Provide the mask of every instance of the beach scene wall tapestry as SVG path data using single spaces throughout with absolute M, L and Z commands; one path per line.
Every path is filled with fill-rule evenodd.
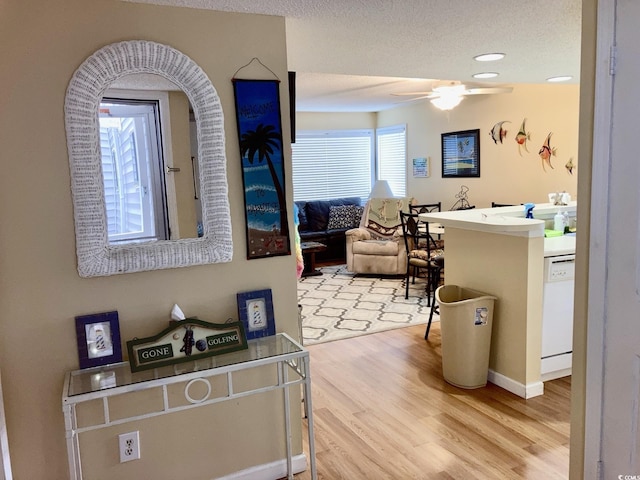
M 286 205 L 284 165 L 279 87 L 279 80 L 251 80 L 234 78 L 233 80 L 244 193 L 247 241 L 247 258 L 252 259 L 291 254 Z

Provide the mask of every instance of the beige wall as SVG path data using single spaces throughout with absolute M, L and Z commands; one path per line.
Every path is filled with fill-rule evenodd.
M 459 106 L 449 112 L 439 111 L 427 101 L 376 113 L 297 113 L 297 129 L 327 129 L 372 128 L 403 124 L 407 124 L 408 193 L 420 203 L 442 202 L 442 208 L 447 211 L 456 201 L 456 195 L 464 184 L 469 187 L 468 197 L 471 204 L 481 207 L 489 207 L 492 201 L 504 203 L 548 202 L 547 193 L 554 191 L 568 191 L 575 199 L 577 192 L 577 172 L 570 176 L 564 166 L 571 156 L 578 164 L 578 117 L 579 87 L 575 85 L 516 85 L 512 94 L 467 96 Z M 481 178 L 442 179 L 441 174 L 441 133 L 473 129 L 480 128 L 481 160 Z M 552 160 L 553 169 L 543 170 L 538 152 L 550 131 L 553 132 L 550 145 L 557 148 L 557 154 Z M 417 157 L 429 157 L 431 161 L 431 176 L 427 178 L 412 177 L 411 160 Z M 529 153 L 523 151 L 520 157 L 514 138 L 524 117 L 532 137 L 527 146 Z M 504 125 L 508 132 L 503 144 L 495 144 L 488 134 L 495 123 L 503 120 L 512 122 Z
M 296 112 L 296 131 L 309 130 L 316 130 L 331 129 L 335 130 L 352 129 L 373 129 L 376 127 L 377 113 L 365 112 L 329 113 Z
M 480 207 L 489 207 L 492 201 L 503 203 L 547 202 L 547 192 L 564 190 L 575 196 L 577 174 L 569 175 L 563 165 L 572 157 L 577 161 L 579 87 L 574 85 L 516 85 L 512 93 L 506 94 L 467 96 L 459 106 L 449 112 L 439 111 L 427 101 L 378 113 L 378 127 L 407 123 L 408 192 L 421 203 L 442 202 L 444 211 L 452 207 L 462 184 L 469 187 L 468 197 L 471 204 Z M 474 129 L 480 129 L 481 178 L 464 178 L 442 179 L 441 174 L 441 133 Z M 538 152 L 549 132 L 553 132 L 550 146 L 557 147 L 557 156 L 552 159 L 553 168 L 544 173 Z M 411 171 L 411 158 L 431 157 L 431 174 L 430 178 L 414 178 Z M 520 157 L 514 138 L 526 116 L 526 131 L 532 132 L 527 146 L 529 153 L 523 151 Z M 512 122 L 504 125 L 508 133 L 503 144 L 495 144 L 489 134 L 495 123 L 504 120 Z
M 233 14 L 135 4 L 111 0 L 56 0 L 49 2 L 26 0 L 0 3 L 0 55 L 3 73 L 0 77 L 0 138 L 2 166 L 0 184 L 0 360 L 14 479 L 61 479 L 67 476 L 65 436 L 61 404 L 62 383 L 66 371 L 78 368 L 74 316 L 118 309 L 123 342 L 137 336 L 150 336 L 166 326 L 172 304 L 178 303 L 187 314 L 216 322 L 236 317 L 236 292 L 272 288 L 277 329 L 297 336 L 295 257 L 289 256 L 246 261 L 242 186 L 231 79 L 236 70 L 256 56 L 282 79 L 281 90 L 282 112 L 288 112 L 286 53 L 284 19 L 275 17 Z M 79 278 L 76 270 L 75 241 L 63 112 L 65 90 L 74 71 L 87 56 L 104 45 L 127 39 L 146 39 L 170 45 L 190 56 L 205 70 L 220 95 L 225 118 L 229 196 L 233 227 L 234 257 L 231 263 L 86 279 Z M 231 446 L 221 454 L 209 449 L 207 456 L 189 459 L 193 462 L 207 462 L 208 478 L 249 466 L 253 459 L 278 456 L 272 449 L 265 453 L 270 427 L 269 421 L 274 402 L 241 400 L 218 405 L 209 419 L 219 443 Z M 177 478 L 166 474 L 180 460 L 154 442 L 163 442 L 141 426 L 141 448 L 162 454 L 144 460 L 147 478 Z M 117 443 L 114 430 L 109 440 L 94 446 L 107 454 L 106 478 L 128 478 L 137 466 L 116 465 Z M 177 421 L 170 421 L 164 432 L 176 432 L 187 441 L 189 432 L 175 429 Z M 287 167 L 287 197 L 291 203 L 291 177 Z M 283 131 L 289 130 L 289 115 L 282 115 Z M 247 436 L 247 430 L 255 424 L 261 425 Z M 117 469 L 118 475 L 109 475 L 109 468 Z M 245 454 L 257 450 L 257 456 Z

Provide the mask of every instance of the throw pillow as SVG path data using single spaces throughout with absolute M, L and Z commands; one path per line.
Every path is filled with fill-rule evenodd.
M 329 206 L 329 213 L 327 229 L 330 230 L 337 229 L 352 228 L 353 222 L 353 211 L 352 209 L 353 205 L 341 205 L 337 206 Z
M 352 205 L 352 211 L 353 215 L 351 228 L 356 228 L 360 226 L 362 216 L 364 213 L 364 206 L 356 205 Z

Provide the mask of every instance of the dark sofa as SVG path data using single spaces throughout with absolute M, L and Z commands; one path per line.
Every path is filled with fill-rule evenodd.
M 299 201 L 294 202 L 298 208 L 298 216 L 299 224 L 298 229 L 302 243 L 312 241 L 319 242 L 327 246 L 327 250 L 316 254 L 316 260 L 321 261 L 346 261 L 346 244 L 345 231 L 358 226 L 362 212 L 361 201 L 360 197 L 345 197 L 327 200 Z

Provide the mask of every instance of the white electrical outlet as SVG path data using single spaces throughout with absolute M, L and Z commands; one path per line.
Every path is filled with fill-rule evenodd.
M 133 460 L 140 459 L 139 431 L 132 432 L 121 434 L 119 436 L 120 463 L 122 463 Z

